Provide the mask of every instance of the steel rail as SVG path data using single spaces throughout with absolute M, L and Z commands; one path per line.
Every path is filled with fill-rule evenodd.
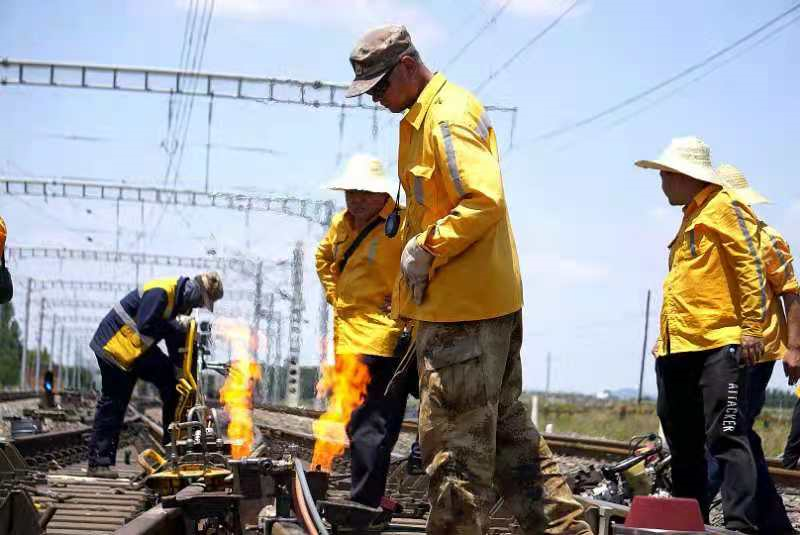
M 599 438 L 575 436 L 551 433 L 541 433 L 554 453 L 563 454 L 572 454 L 578 456 L 593 456 L 620 459 L 630 456 L 629 442 Z M 800 470 L 790 470 L 783 467 L 779 459 L 768 458 L 767 462 L 770 475 L 777 481 L 795 487 L 800 487 Z M 324 412 L 319 410 L 269 405 L 258 405 L 254 407 L 270 412 L 277 412 L 315 419 L 319 418 Z M 409 432 L 417 432 L 417 421 L 405 420 L 402 425 L 403 430 Z
M 0 402 L 5 402 L 38 398 L 42 394 L 34 391 L 0 391 Z

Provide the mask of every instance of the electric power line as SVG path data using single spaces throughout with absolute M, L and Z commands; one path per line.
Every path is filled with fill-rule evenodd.
M 486 79 L 477 86 L 474 93 L 478 93 L 495 78 L 512 64 L 520 56 L 554 28 L 579 4 L 581 0 L 573 0 L 572 3 L 547 26 L 527 42 L 518 50 L 496 70 L 491 73 Z
M 665 94 L 617 120 L 610 124 L 608 130 L 629 121 L 637 116 L 676 95 L 691 85 L 698 82 L 760 45 L 770 40 L 786 29 L 790 26 L 800 21 L 800 15 L 780 25 L 764 36 L 736 53 L 715 64 L 714 66 L 671 91 Z
M 758 46 L 776 37 L 780 33 L 792 25 L 800 21 L 800 15 L 777 27 L 761 38 L 723 60 L 719 61 L 709 69 L 655 99 L 650 101 L 607 125 L 602 131 L 609 131 L 630 121 L 647 111 L 682 92 L 687 88 L 712 74 Z M 555 151 L 561 152 L 574 146 L 584 139 L 588 139 L 589 136 L 585 136 L 570 141 L 558 147 Z
M 662 81 L 597 113 L 580 120 L 544 133 L 533 138 L 533 143 L 557 137 L 574 130 L 593 123 L 622 109 L 695 72 L 748 41 L 757 35 L 786 17 L 800 8 L 800 1 L 777 16 L 766 22 L 731 44 L 726 46 L 697 63 L 690 66 Z
M 178 159 L 173 178 L 173 186 L 176 184 L 180 173 L 186 141 L 193 111 L 194 104 L 196 97 L 195 93 L 199 82 L 199 77 L 195 76 L 191 79 L 192 85 L 191 96 L 189 97 L 188 110 L 184 115 L 184 121 L 182 137 L 178 150 Z M 207 15 L 205 22 L 205 28 L 202 36 L 199 40 L 193 61 L 191 71 L 198 74 L 202 68 L 206 47 L 208 34 L 215 5 L 215 0 L 211 0 Z M 207 3 L 204 6 L 204 11 Z M 201 18 L 201 25 L 203 23 Z
M 178 119 L 180 142 L 176 148 L 177 158 L 177 165 L 172 166 L 174 154 L 170 157 L 165 178 L 165 185 L 169 178 L 170 169 L 173 168 L 173 188 L 177 185 L 182 165 L 186 142 L 191 121 L 199 77 L 195 76 L 202 68 L 210 25 L 215 5 L 215 0 L 204 2 L 201 18 L 200 27 L 205 26 L 202 36 L 198 39 L 193 58 L 191 72 L 196 74 L 189 79 L 192 86 L 188 103 L 184 105 L 184 118 L 181 132 L 180 114 Z M 162 209 L 151 234 L 151 239 L 156 235 L 167 209 L 166 205 Z M 193 224 L 179 212 L 179 215 L 190 229 Z
M 489 28 L 495 24 L 498 19 L 513 0 L 506 0 L 500 8 L 494 12 L 492 16 L 487 21 L 470 40 L 466 42 L 450 60 L 445 65 L 444 69 L 448 68 L 461 58 L 468 48 L 478 40 Z

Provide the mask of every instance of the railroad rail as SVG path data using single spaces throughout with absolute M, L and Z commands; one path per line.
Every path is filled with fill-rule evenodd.
M 38 397 L 42 394 L 34 391 L 0 391 L 0 402 L 16 401 L 20 400 L 31 399 Z
M 89 426 L 80 424 L 69 430 L 17 438 L 13 443 L 19 451 L 18 463 L 26 463 L 26 482 L 21 487 L 29 491 L 47 524 L 46 535 L 145 535 L 165 533 L 185 534 L 186 503 L 202 504 L 206 500 L 238 498 L 209 496 L 199 487 L 191 485 L 156 504 L 154 495 L 146 488 L 131 486 L 142 474 L 135 462 L 136 452 L 161 442 L 162 428 L 155 411 L 130 409 L 117 466 L 122 478 L 116 481 L 88 478 L 85 473 L 86 443 Z M 324 535 L 337 532 L 329 524 L 337 503 L 344 503 L 349 497 L 349 454 L 335 461 L 329 480 L 326 497 L 314 496 L 314 482 L 305 478 L 315 467 L 308 467 L 315 441 L 310 431 L 310 420 L 320 417 L 321 411 L 263 405 L 254 408 L 254 423 L 262 435 L 250 459 L 290 459 L 292 472 L 290 484 L 294 520 L 277 518 L 271 526 L 271 534 Z M 426 475 L 411 475 L 407 473 L 402 452 L 416 436 L 416 422 L 406 421 L 391 465 L 386 494 L 394 497 L 402 507 L 394 515 L 384 534 L 407 533 L 424 533 L 428 508 Z M 610 460 L 628 456 L 628 443 L 612 440 L 545 434 L 546 438 L 556 454 Z M 612 522 L 621 522 L 629 512 L 627 506 L 579 497 L 586 507 L 588 519 L 600 535 L 610 534 Z M 499 498 L 491 514 L 491 535 L 513 534 L 514 518 Z M 709 529 L 709 533 L 730 533 L 723 530 Z M 797 475 L 792 472 L 790 479 L 797 485 Z M 0 465 L 3 458 L 3 449 L 0 441 Z M 0 466 L 0 484 L 3 471 Z
M 629 444 L 624 441 L 551 433 L 542 433 L 545 439 L 553 452 L 560 455 L 569 455 L 614 460 L 620 460 L 630 455 Z M 800 471 L 784 469 L 779 459 L 769 458 L 767 461 L 770 475 L 778 482 L 793 487 L 800 487 Z M 267 411 L 314 419 L 318 418 L 323 414 L 320 410 L 270 405 L 257 405 L 256 408 Z M 412 420 L 405 420 L 402 427 L 404 431 L 416 433 L 417 429 L 417 422 Z

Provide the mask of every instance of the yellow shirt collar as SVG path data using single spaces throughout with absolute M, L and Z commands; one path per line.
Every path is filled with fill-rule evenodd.
M 687 218 L 702 207 L 710 198 L 715 193 L 722 189 L 719 185 L 710 184 L 700 191 L 684 209 L 684 213 Z
M 447 81 L 446 77 L 440 73 L 436 73 L 423 90 L 414 104 L 409 109 L 404 116 L 404 120 L 408 121 L 415 129 L 419 129 L 428 111 L 436 96 Z

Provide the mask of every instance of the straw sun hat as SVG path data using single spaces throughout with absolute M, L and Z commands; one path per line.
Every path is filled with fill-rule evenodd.
M 716 169 L 717 173 L 723 181 L 726 188 L 747 205 L 753 205 L 770 203 L 771 201 L 751 187 L 742 171 L 730 164 L 722 164 Z
M 351 157 L 347 164 L 343 173 L 331 183 L 325 186 L 327 189 L 345 191 L 350 190 L 355 190 L 379 193 L 386 193 L 390 195 L 394 194 L 385 173 L 383 166 L 379 159 L 366 154 L 356 154 Z
M 726 186 L 714 169 L 711 162 L 710 147 L 698 138 L 693 136 L 689 137 L 674 138 L 669 145 L 656 160 L 636 160 L 635 165 L 643 168 L 654 169 L 683 174 L 702 181 L 722 186 Z

